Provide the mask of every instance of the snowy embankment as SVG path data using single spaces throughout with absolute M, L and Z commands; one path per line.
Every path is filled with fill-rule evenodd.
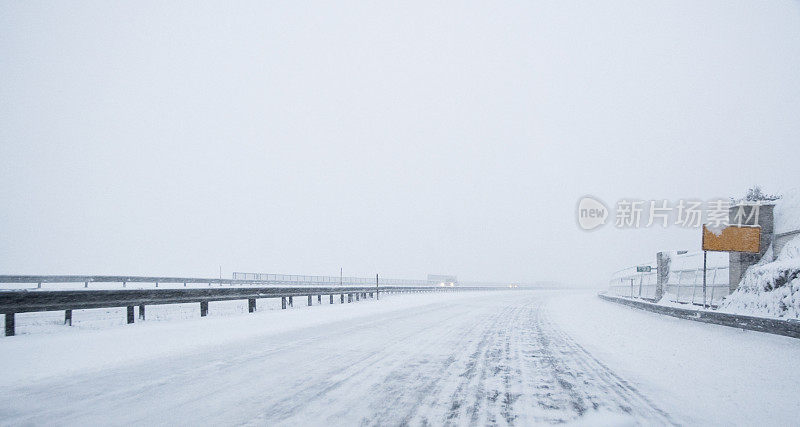
M 719 311 L 730 313 L 800 319 L 800 235 L 789 242 L 774 261 L 764 262 L 773 256 L 770 248 L 760 263 L 749 268 L 745 274 L 737 289 L 723 301 Z
M 800 359 L 800 340 L 727 327 L 687 321 L 603 301 L 593 294 L 558 297 L 552 300 L 548 307 L 548 315 L 567 333 L 572 336 L 588 351 L 671 414 L 686 414 L 687 419 L 677 419 L 681 424 L 694 425 L 795 425 L 800 411 L 800 402 L 797 398 L 797 386 L 800 382 L 800 370 L 790 368 Z
M 778 254 L 774 254 L 772 244 L 758 264 L 748 268 L 737 289 L 722 302 L 719 311 L 740 314 L 800 319 L 800 233 L 787 243 Z M 777 202 L 774 212 L 774 227 L 775 235 L 781 235 L 800 229 L 800 191 L 794 190 L 785 194 L 783 199 Z

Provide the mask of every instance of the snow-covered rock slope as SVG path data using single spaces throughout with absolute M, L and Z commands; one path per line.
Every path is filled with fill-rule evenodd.
M 747 270 L 736 291 L 726 297 L 721 306 L 720 311 L 742 314 L 800 319 L 800 234 L 785 244 L 775 258 L 772 245 L 759 262 Z M 785 233 L 795 226 L 800 227 L 800 193 L 796 190 L 784 195 L 783 199 L 779 200 L 775 208 L 775 233 Z

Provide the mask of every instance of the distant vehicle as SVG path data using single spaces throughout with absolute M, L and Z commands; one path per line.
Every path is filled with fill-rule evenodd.
M 450 275 L 442 275 L 428 274 L 427 279 L 429 285 L 440 286 L 448 286 L 453 287 L 458 285 L 458 280 L 456 276 Z

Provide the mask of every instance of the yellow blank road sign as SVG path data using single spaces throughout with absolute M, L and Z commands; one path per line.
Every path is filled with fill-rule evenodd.
M 728 226 L 718 235 L 710 231 L 703 225 L 702 249 L 706 251 L 748 252 L 753 253 L 760 253 L 760 226 Z

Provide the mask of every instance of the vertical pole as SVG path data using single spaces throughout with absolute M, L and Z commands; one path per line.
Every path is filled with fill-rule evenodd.
M 334 304 L 334 295 L 332 294 L 330 294 L 330 301 L 329 299 L 330 304 Z
M 340 303 L 343 304 L 345 303 L 345 298 L 343 293 L 341 294 L 340 295 Z
M 376 274 L 376 292 L 375 297 L 377 301 L 379 298 L 379 276 L 380 275 Z
M 342 277 L 342 273 L 343 271 L 341 267 L 340 268 L 340 287 L 341 287 L 343 283 L 341 282 L 343 282 Z
M 145 306 L 144 304 L 140 304 L 139 307 L 139 319 L 144 320 L 145 320 Z
M 704 255 L 703 274 L 703 307 L 706 308 L 707 294 L 707 278 L 706 280 L 707 272 L 707 251 L 704 251 Z
M 127 306 L 127 323 L 130 324 L 134 323 L 134 306 Z
M 638 298 L 641 298 L 642 296 L 642 290 L 644 273 L 640 277 L 638 293 Z
M 630 297 L 633 298 L 634 280 L 632 277 L 630 280 Z
M 5 335 L 8 336 L 14 336 L 15 334 L 15 317 L 14 313 L 5 313 Z
M 72 310 L 68 309 L 69 310 L 65 310 L 65 319 L 64 324 L 70 326 L 72 326 Z
M 310 294 L 308 297 L 308 306 L 312 306 L 312 297 Z
M 208 310 L 208 302 L 206 301 L 202 301 L 204 302 L 200 302 L 201 317 L 203 317 L 207 316 Z
M 282 309 L 286 309 L 287 307 L 287 302 L 286 297 L 281 297 L 281 303 Z
M 288 302 L 289 306 L 293 307 L 293 296 L 289 296 L 288 298 Z
M 122 283 L 122 287 L 125 288 L 126 286 L 126 281 L 123 281 Z
M 158 288 L 158 282 L 155 282 L 155 287 Z
M 318 304 L 321 304 L 321 300 L 322 300 L 321 294 L 318 294 L 317 298 L 318 302 Z
M 256 311 L 256 299 L 252 298 L 254 299 L 248 299 L 248 312 L 251 313 L 252 313 Z
M 37 286 L 37 288 L 41 288 L 41 282 L 39 282 Z
M 712 287 L 711 285 L 712 291 L 708 301 L 709 306 L 712 306 L 713 304 L 715 289 L 717 271 L 720 269 L 716 268 L 714 270 L 714 274 L 712 277 Z
M 667 254 L 663 252 L 658 252 L 656 255 L 657 262 L 656 273 L 656 287 L 654 297 L 655 302 L 660 301 L 663 296 L 665 286 L 669 274 L 668 267 L 669 263 L 669 259 Z
M 88 288 L 88 281 L 85 281 L 85 288 Z

